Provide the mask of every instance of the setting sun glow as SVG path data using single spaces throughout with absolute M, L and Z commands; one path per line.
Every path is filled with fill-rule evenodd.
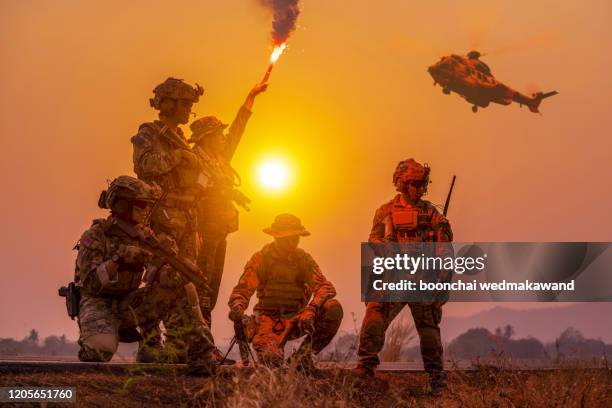
M 268 190 L 273 190 L 277 191 L 286 188 L 289 183 L 291 172 L 288 164 L 284 160 L 276 158 L 264 159 L 258 166 L 257 171 L 259 184 L 264 188 Z

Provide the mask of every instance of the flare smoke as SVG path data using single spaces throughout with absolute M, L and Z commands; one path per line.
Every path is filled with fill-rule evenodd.
M 295 30 L 297 18 L 300 12 L 298 4 L 299 4 L 299 0 L 258 0 L 262 5 L 273 10 L 273 27 L 272 36 L 275 44 L 280 44 L 285 42 L 291 33 Z

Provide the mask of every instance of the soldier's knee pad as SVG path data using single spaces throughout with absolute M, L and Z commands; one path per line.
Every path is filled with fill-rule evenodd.
M 323 307 L 324 311 L 323 310 L 323 315 L 326 320 L 335 321 L 341 322 L 343 315 L 343 309 L 340 303 L 335 299 L 330 299 L 324 303 Z
M 118 344 L 118 339 L 116 335 L 112 334 L 104 333 L 93 335 L 85 339 L 81 342 L 82 349 L 87 349 L 94 350 L 100 353 L 108 354 L 112 357 L 117 350 Z

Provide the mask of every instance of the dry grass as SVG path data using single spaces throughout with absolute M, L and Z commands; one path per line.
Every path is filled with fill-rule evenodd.
M 401 360 L 400 356 L 403 348 L 409 346 L 415 338 L 416 332 L 411 317 L 407 317 L 408 315 L 405 311 L 409 308 L 405 308 L 396 318 L 387 331 L 384 346 L 379 355 L 381 361 L 386 362 L 393 362 Z
M 373 379 L 364 380 L 356 378 L 347 371 L 339 369 L 325 370 L 314 376 L 305 376 L 290 369 L 227 370 L 214 379 L 201 379 L 182 376 L 173 371 L 154 375 L 139 373 L 116 375 L 101 373 L 63 374 L 38 373 L 3 375 L 0 379 L 0 386 L 77 386 L 77 406 L 200 406 L 225 407 L 402 407 L 612 407 L 612 372 L 607 369 L 590 369 L 577 367 L 560 370 L 535 371 L 517 371 L 483 367 L 475 372 L 454 371 L 450 373 L 448 390 L 440 399 L 428 395 L 428 379 L 426 373 L 380 373 Z

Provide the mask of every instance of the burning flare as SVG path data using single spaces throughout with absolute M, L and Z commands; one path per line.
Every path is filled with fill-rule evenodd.
M 282 43 L 280 44 L 275 46 L 272 52 L 270 59 L 270 63 L 273 64 L 275 63 L 284 51 L 286 47 L 286 43 Z
M 267 83 L 274 65 L 285 49 L 286 47 L 286 43 L 282 43 L 280 44 L 275 45 L 270 57 L 270 63 L 267 70 L 261 83 Z

